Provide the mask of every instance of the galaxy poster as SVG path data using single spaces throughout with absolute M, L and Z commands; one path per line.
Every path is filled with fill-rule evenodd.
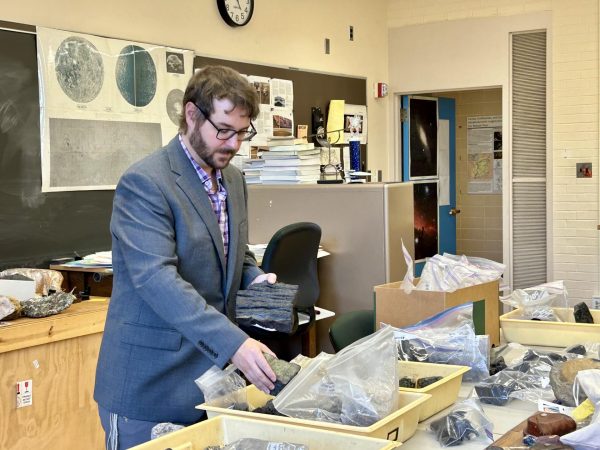
M 424 183 L 414 183 L 414 232 L 415 254 L 415 260 L 421 260 L 433 256 L 438 253 L 438 197 L 437 182 L 428 182 Z

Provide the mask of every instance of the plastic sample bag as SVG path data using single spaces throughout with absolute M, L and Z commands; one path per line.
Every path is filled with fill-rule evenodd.
M 400 286 L 409 294 L 413 289 L 431 291 L 453 292 L 458 289 L 500 279 L 505 269 L 505 265 L 494 261 L 481 258 L 468 257 L 464 255 L 456 255 L 445 253 L 441 255 L 437 254 L 427 259 L 416 288 L 414 284 L 413 269 L 413 260 L 402 243 L 404 257 L 408 270 Z
M 288 384 L 275 399 L 273 403 L 277 411 L 290 417 L 356 426 L 369 426 L 387 416 L 398 409 L 398 382 L 396 348 L 391 327 L 386 326 L 375 333 L 356 342 L 334 355 L 321 353 Z
M 216 406 L 230 409 L 243 410 L 248 410 L 247 397 L 245 388 L 246 384 L 245 380 L 236 372 L 236 366 L 230 365 L 223 370 L 219 369 L 217 366 L 213 366 L 197 379 L 194 381 L 203 393 L 206 403 L 212 406 Z
M 570 446 L 577 450 L 596 450 L 600 449 L 600 370 L 597 369 L 581 370 L 577 373 L 573 389 L 573 394 L 576 401 L 579 397 L 579 390 L 583 390 L 590 400 L 595 406 L 595 411 L 593 416 L 589 425 L 572 432 L 561 437 L 561 442 Z
M 430 423 L 429 430 L 434 433 L 441 446 L 446 447 L 460 445 L 466 441 L 479 440 L 490 443 L 493 439 L 493 425 L 483 411 L 479 403 L 473 399 L 469 399 L 456 404 L 448 415 L 434 421 Z
M 505 405 L 512 397 L 537 403 L 540 399 L 548 401 L 554 400 L 555 396 L 550 384 L 550 371 L 555 364 L 560 363 L 579 356 L 572 354 L 563 355 L 556 352 L 540 352 L 528 349 L 517 363 L 512 365 L 475 385 L 475 390 L 481 402 L 501 406 Z
M 470 366 L 471 370 L 464 375 L 465 381 L 479 381 L 488 378 L 487 355 L 481 351 L 480 337 L 475 335 L 472 319 L 472 303 L 466 303 L 449 309 L 409 327 L 393 330 L 398 349 L 398 360 L 413 361 Z
M 560 321 L 560 319 L 554 314 L 553 307 L 568 307 L 567 291 L 563 281 L 555 281 L 524 289 L 516 289 L 510 295 L 499 298 L 502 302 L 514 308 L 520 308 L 522 312 L 521 318 L 525 320 Z
M 282 442 L 275 442 L 252 438 L 242 438 L 232 443 L 217 447 L 208 447 L 208 450 L 309 450 L 308 446 L 301 444 Z

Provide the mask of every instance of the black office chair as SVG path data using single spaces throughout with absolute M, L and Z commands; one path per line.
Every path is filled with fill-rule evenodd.
M 252 327 L 242 327 L 250 336 L 263 342 L 273 350 L 280 358 L 289 360 L 299 353 L 298 348 L 293 346 L 315 321 L 315 311 L 314 307 L 318 299 L 320 291 L 317 270 L 317 255 L 321 237 L 321 228 L 317 224 L 309 222 L 299 222 L 285 226 L 274 233 L 268 244 L 263 257 L 261 268 L 266 273 L 276 273 L 277 281 L 299 286 L 295 304 L 295 311 L 305 313 L 310 317 L 308 323 L 300 325 L 292 335 L 276 332 L 270 332 Z
M 342 314 L 335 319 L 329 330 L 330 341 L 336 353 L 342 349 L 358 340 L 375 332 L 375 312 L 372 310 L 358 310 Z

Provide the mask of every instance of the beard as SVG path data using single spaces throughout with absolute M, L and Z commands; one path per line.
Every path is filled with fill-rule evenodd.
M 211 149 L 203 138 L 199 128 L 201 128 L 197 121 L 194 131 L 189 135 L 189 140 L 193 150 L 196 154 L 205 164 L 214 169 L 223 169 L 227 167 L 237 150 L 230 147 L 223 147 L 216 149 Z

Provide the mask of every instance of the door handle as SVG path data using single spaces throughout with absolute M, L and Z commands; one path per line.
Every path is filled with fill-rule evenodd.
M 455 216 L 461 212 L 461 210 L 456 208 L 451 208 L 450 212 L 449 210 L 449 215 Z

